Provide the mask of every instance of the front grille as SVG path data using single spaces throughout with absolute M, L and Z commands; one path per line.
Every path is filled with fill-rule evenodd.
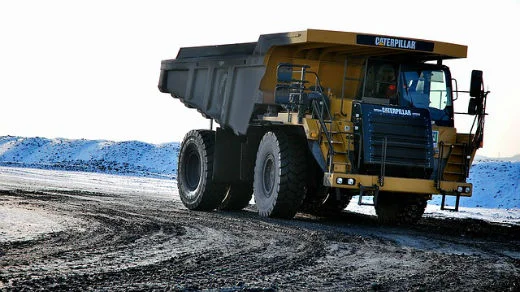
M 383 160 L 383 145 L 386 137 L 386 144 L 385 175 L 393 175 L 409 177 L 428 177 L 433 167 L 433 143 L 430 114 L 427 109 L 411 109 L 389 106 L 366 104 L 356 104 L 359 108 L 354 112 L 359 112 L 360 118 L 354 122 L 358 127 L 359 135 L 362 139 L 362 162 L 367 172 L 378 171 Z

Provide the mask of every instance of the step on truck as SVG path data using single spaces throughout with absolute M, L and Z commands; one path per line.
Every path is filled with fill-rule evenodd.
M 194 108 L 211 121 L 210 129 L 193 130 L 186 134 L 180 149 L 177 178 L 180 198 L 189 210 L 239 210 L 247 206 L 253 195 L 259 215 L 268 217 L 293 218 L 298 211 L 324 216 L 341 212 L 355 195 L 359 203 L 373 205 L 379 220 L 384 223 L 414 223 L 420 219 L 432 194 L 442 196 L 442 208 L 449 208 L 444 199 L 453 195 L 449 209 L 458 209 L 460 197 L 472 196 L 472 184 L 466 182 L 477 148 L 482 147 L 487 93 L 484 89 L 482 71 L 472 70 L 469 92 L 458 90 L 456 81 L 442 61 L 466 57 L 467 46 L 442 42 L 380 35 L 308 29 L 304 31 L 260 35 L 257 42 L 181 48 L 176 59 L 161 61 L 159 90 L 180 100 L 187 108 Z M 473 125 L 469 133 L 458 133 L 454 123 L 455 115 L 473 115 Z M 467 111 L 455 112 L 453 103 L 463 94 L 470 94 Z M 213 120 L 219 125 L 213 131 Z

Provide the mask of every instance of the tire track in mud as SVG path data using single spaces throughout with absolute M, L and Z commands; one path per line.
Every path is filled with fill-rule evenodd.
M 182 284 L 184 279 L 216 281 L 207 275 L 218 274 L 221 279 L 239 274 L 243 270 L 263 273 L 300 264 L 308 258 L 307 254 L 317 252 L 316 244 L 302 244 L 296 233 L 287 228 L 277 227 L 261 221 L 255 222 L 248 221 L 248 216 L 244 217 L 245 221 L 232 216 L 222 217 L 223 214 L 181 212 L 172 212 L 170 208 L 148 208 L 154 211 L 144 215 L 141 209 L 128 208 L 124 211 L 117 210 L 121 205 L 116 205 L 112 208 L 107 208 L 96 200 L 91 201 L 84 199 L 88 194 L 80 193 L 81 199 L 73 198 L 68 191 L 64 197 L 59 193 L 45 192 L 37 193 L 11 192 L 11 197 L 21 196 L 28 204 L 44 208 L 56 208 L 55 203 L 60 203 L 59 210 L 81 220 L 80 228 L 47 235 L 37 240 L 27 241 L 17 246 L 12 244 L 2 244 L 2 250 L 11 250 L 9 260 L 2 259 L 2 264 L 9 273 L 9 277 L 2 276 L 1 281 L 16 286 L 24 282 L 29 288 L 51 277 L 61 278 L 63 274 L 69 274 L 68 278 L 88 278 L 96 274 L 95 282 L 86 281 L 90 286 L 100 282 L 104 273 L 110 276 L 105 280 L 112 282 L 118 278 L 112 271 L 127 270 L 150 270 L 154 273 L 164 270 L 164 266 L 180 266 L 166 271 L 169 279 Z M 255 259 L 259 256 L 265 258 L 261 262 L 268 265 L 261 264 Z M 257 230 L 268 234 L 263 234 L 264 239 L 258 237 Z M 202 265 L 209 268 L 203 273 L 199 272 Z M 277 254 L 271 254 L 272 249 L 279 250 Z M 278 241 L 279 234 L 284 234 L 284 238 Z M 123 274 L 123 281 L 128 281 Z M 31 258 L 30 265 L 27 257 Z
M 359 290 L 449 290 L 482 289 L 505 290 L 520 287 L 520 260 L 494 251 L 503 247 L 520 253 L 518 238 L 508 233 L 510 229 L 498 226 L 489 234 L 486 222 L 479 230 L 477 222 L 461 220 L 453 227 L 437 227 L 446 223 L 438 219 L 431 219 L 410 229 L 380 227 L 370 216 L 345 213 L 336 218 L 326 219 L 299 214 L 296 220 L 278 220 L 259 218 L 251 208 L 241 212 L 189 212 L 177 201 L 156 200 L 144 197 L 57 190 L 41 192 L 9 191 L 0 194 L 3 198 L 1 204 L 37 209 L 71 218 L 75 223 L 69 228 L 34 239 L 0 243 L 0 289 L 11 290 L 29 289 L 76 290 L 100 289 L 121 290 L 143 290 L 154 289 L 177 290 L 222 289 L 226 291 L 255 290 L 312 290 L 316 291 Z M 457 245 L 468 246 L 479 252 L 473 254 L 457 254 L 449 251 Z M 456 236 L 468 226 L 476 230 L 472 234 L 478 241 Z M 424 248 L 418 248 L 421 240 L 434 242 Z M 409 245 L 406 240 L 399 240 L 400 236 L 418 241 Z M 448 245 L 444 251 L 438 251 L 436 245 Z M 501 242 L 493 239 L 498 234 Z
M 154 258 L 145 250 L 151 245 L 161 248 L 170 240 L 184 233 L 184 229 L 174 223 L 162 222 L 155 218 L 151 220 L 143 220 L 138 216 L 110 209 L 95 207 L 98 203 L 87 202 L 83 200 L 77 201 L 54 194 L 42 194 L 43 202 L 35 201 L 34 206 L 53 209 L 57 206 L 46 203 L 59 201 L 61 207 L 67 207 L 66 213 L 80 222 L 78 228 L 48 234 L 37 240 L 22 242 L 25 246 L 20 252 L 13 254 L 7 263 L 2 261 L 3 266 L 7 266 L 13 276 L 29 275 L 34 276 L 47 273 L 68 273 L 72 272 L 87 273 L 113 269 L 115 267 L 123 268 L 144 263 Z M 31 265 L 24 265 L 29 255 L 32 260 Z M 12 244 L 2 244 L 3 249 L 12 248 Z M 131 256 L 139 252 L 138 262 Z M 53 200 L 47 200 L 50 195 Z

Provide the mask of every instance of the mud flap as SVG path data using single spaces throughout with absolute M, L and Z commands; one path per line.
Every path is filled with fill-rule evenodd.
M 231 130 L 224 130 L 220 128 L 217 128 L 216 135 L 213 174 L 213 181 L 220 183 L 227 183 L 240 180 L 240 169 L 241 147 L 241 137 L 236 135 Z
M 229 129 L 216 128 L 215 154 L 213 170 L 213 180 L 220 183 L 252 182 L 253 178 L 253 173 L 258 145 L 263 133 L 263 129 L 257 129 L 254 127 L 250 127 L 247 136 L 240 136 L 236 135 Z

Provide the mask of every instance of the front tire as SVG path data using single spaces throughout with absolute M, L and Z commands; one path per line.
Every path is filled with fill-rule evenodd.
M 251 183 L 233 183 L 229 188 L 222 202 L 219 207 L 219 210 L 228 211 L 236 211 L 241 210 L 247 206 L 248 206 L 253 194 L 253 188 Z
M 375 210 L 379 220 L 382 224 L 393 225 L 409 225 L 417 223 L 421 218 L 424 213 L 427 203 L 427 197 L 418 194 L 396 193 L 392 193 L 380 192 L 375 200 Z
M 214 183 L 212 178 L 213 174 L 214 145 L 215 141 L 215 132 L 208 130 L 192 130 L 186 134 L 182 143 L 179 155 L 178 170 L 178 177 L 177 181 L 179 193 L 181 200 L 186 207 L 191 210 L 210 211 L 216 209 L 220 204 L 225 194 L 225 186 L 220 184 Z
M 272 131 L 266 133 L 263 137 L 258 148 L 254 173 L 254 195 L 259 214 L 264 217 L 293 218 L 303 201 L 305 194 L 306 164 L 305 158 L 306 154 L 305 142 L 300 136 L 293 136 L 289 137 L 285 132 L 279 131 Z
M 348 205 L 351 200 L 352 196 L 351 192 L 345 189 L 339 188 L 335 188 L 320 186 L 316 192 L 315 190 L 315 194 L 308 194 L 311 198 L 306 198 L 302 211 L 313 215 L 320 216 L 324 217 L 335 216 L 341 213 Z
M 315 210 L 315 215 L 324 216 L 333 216 L 338 214 L 342 212 L 348 205 L 352 197 L 348 190 L 340 188 L 328 188 L 328 195 L 324 202 Z

